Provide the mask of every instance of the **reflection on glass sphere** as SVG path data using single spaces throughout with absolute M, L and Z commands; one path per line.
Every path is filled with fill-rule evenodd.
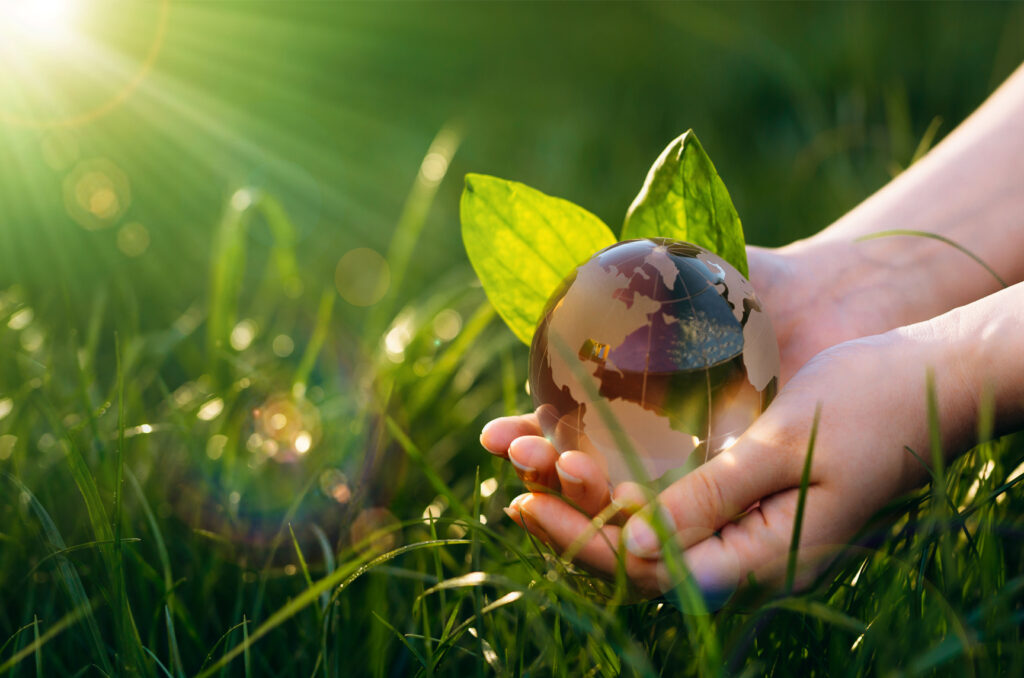
M 530 390 L 545 434 L 560 451 L 575 449 L 593 455 L 607 472 L 610 482 L 655 480 L 673 469 L 691 469 L 729 446 L 769 404 L 778 387 L 779 353 L 773 328 L 750 283 L 724 259 L 695 245 L 667 239 L 644 239 L 622 242 L 602 250 L 572 272 L 549 301 L 533 339 L 530 362 Z

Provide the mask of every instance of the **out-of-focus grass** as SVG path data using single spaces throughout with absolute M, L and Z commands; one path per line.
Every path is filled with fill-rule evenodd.
M 51 170 L 37 149 L 54 144 L 52 133 L 4 128 L 0 157 L 0 675 L 602 675 L 944 673 L 1019 675 L 1022 671 L 1021 438 L 984 443 L 950 467 L 928 488 L 894 502 L 807 592 L 780 598 L 752 588 L 711 616 L 685 616 L 669 602 L 624 603 L 623 591 L 569 567 L 506 521 L 500 507 L 521 490 L 510 470 L 480 450 L 476 432 L 490 416 L 526 409 L 526 354 L 490 309 L 461 254 L 455 217 L 462 170 L 494 171 L 576 200 L 616 224 L 655 153 L 682 128 L 696 127 L 736 199 L 753 242 L 783 242 L 821 226 L 915 158 L 935 135 L 935 115 L 948 132 L 1019 59 L 1019 6 L 823 7 L 811 18 L 803 7 L 738 6 L 730 13 L 707 5 L 430 7 L 384 12 L 370 6 L 182 5 L 173 11 L 162 60 L 135 100 L 72 136 L 82 156 L 111 156 L 132 181 L 131 211 L 107 231 L 82 231 L 66 214 L 61 185 L 68 168 Z M 370 309 L 337 297 L 334 265 L 357 245 L 384 253 L 392 285 Z M 991 404 L 982 415 L 982 439 L 990 437 Z

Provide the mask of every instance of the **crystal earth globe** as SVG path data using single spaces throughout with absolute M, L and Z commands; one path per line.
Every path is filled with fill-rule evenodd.
M 780 365 L 778 344 L 770 321 L 750 282 L 722 258 L 693 244 L 669 239 L 641 239 L 621 242 L 604 249 L 576 268 L 550 298 L 534 335 L 530 353 L 530 390 L 543 431 L 560 452 L 577 449 L 591 455 L 606 472 L 609 482 L 666 480 L 686 472 L 729 447 L 768 405 L 777 391 Z

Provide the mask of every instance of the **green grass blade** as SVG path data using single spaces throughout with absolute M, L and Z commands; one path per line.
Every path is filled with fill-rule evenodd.
M 862 621 L 817 601 L 798 598 L 787 598 L 770 604 L 767 608 L 783 609 L 811 616 L 831 625 L 841 628 L 854 633 L 864 633 L 867 629 L 867 625 Z
M 884 237 L 901 236 L 911 236 L 928 238 L 942 242 L 954 248 L 969 257 L 984 268 L 998 283 L 1003 289 L 1009 286 L 1002 277 L 983 260 L 979 256 L 960 244 L 944 236 L 934 233 L 923 231 L 907 229 L 892 229 L 865 235 L 857 238 L 856 242 L 871 240 Z
M 935 116 L 930 122 L 918 144 L 915 150 L 908 166 L 913 164 L 922 158 L 930 149 L 935 139 L 943 119 L 939 116 Z
M 391 235 L 389 247 L 386 258 L 389 266 L 391 283 L 388 291 L 374 309 L 367 327 L 368 341 L 375 341 L 387 320 L 394 312 L 396 302 L 399 298 L 409 265 L 423 231 L 430 210 L 449 167 L 461 142 L 461 133 L 454 124 L 449 123 L 440 129 L 430 145 L 406 199 L 394 231 Z
M 72 563 L 65 556 L 57 556 L 58 570 L 61 582 L 65 589 L 74 608 L 81 611 L 96 658 L 106 673 L 112 673 L 106 646 L 92 610 L 92 605 L 87 596 L 79 575 Z M 2 475 L 14 486 L 21 496 L 28 498 L 28 504 L 39 521 L 50 547 L 56 550 L 67 549 L 66 544 L 51 517 L 32 492 L 19 480 L 12 475 L 6 473 Z
M 158 657 L 154 652 L 147 647 L 142 647 L 144 653 L 151 659 L 167 678 L 176 678 Z
M 250 643 L 248 631 L 249 623 L 243 614 L 242 630 L 243 632 L 243 641 L 242 645 L 243 649 L 243 654 L 244 674 L 247 678 L 251 678 L 252 674 L 251 665 L 251 660 Z
M 810 481 L 813 455 L 821 413 L 821 403 L 816 404 L 800 484 L 786 571 L 785 588 L 786 593 L 792 592 L 796 573 L 798 552 L 807 492 Z
M 122 366 L 121 348 L 119 335 L 115 334 L 115 347 L 118 409 L 117 424 L 117 444 L 115 462 L 115 475 L 113 521 L 113 550 L 115 601 L 115 624 L 117 643 L 121 662 L 128 662 L 129 646 L 126 615 L 128 603 L 125 591 L 125 581 L 122 537 L 123 519 L 123 506 L 125 422 L 124 372 Z M 126 667 L 130 673 L 134 668 L 130 663 Z
M 38 561 L 33 566 L 24 577 L 27 580 L 43 565 L 47 563 L 50 559 L 93 548 L 110 545 L 113 542 L 96 541 L 92 541 L 56 550 L 48 554 Z M 127 538 L 122 540 L 125 543 L 137 543 L 143 541 L 138 538 Z
M 126 469 L 126 477 L 136 496 L 154 541 L 163 576 L 164 594 L 166 602 L 165 607 L 168 611 L 167 620 L 168 644 L 172 648 L 171 667 L 179 676 L 185 673 L 183 664 L 179 653 L 174 622 L 174 615 L 169 611 L 176 608 L 175 588 L 170 559 L 162 532 L 141 485 L 131 469 Z M 193 637 L 198 636 L 193 629 L 189 629 Z
M 240 291 L 246 252 L 246 236 L 250 219 L 249 206 L 227 204 L 214 240 L 213 253 L 211 258 L 210 289 L 207 318 L 207 359 L 208 369 L 217 379 L 217 383 L 223 384 L 226 377 L 218 355 L 230 345 L 230 334 L 237 321 L 237 298 Z
M 180 678 L 185 675 L 184 667 L 178 643 L 172 614 L 169 605 L 165 604 L 164 609 L 165 624 L 167 629 L 168 645 L 172 668 L 174 668 L 177 675 Z
M 36 673 L 37 678 L 43 678 L 43 667 L 41 650 L 42 646 L 40 643 L 39 628 L 39 621 L 38 616 L 34 615 L 33 632 L 33 636 L 35 648 L 34 652 Z
M 85 608 L 80 607 L 65 615 L 41 635 L 35 635 L 33 642 L 29 644 L 14 654 L 7 660 L 0 664 L 0 674 L 10 670 L 27 657 L 36 653 L 39 649 L 56 636 L 75 624 L 81 619 L 92 613 L 92 606 L 90 602 Z
M 469 520 L 475 520 L 463 504 L 461 500 L 439 476 L 432 466 L 427 462 L 423 453 L 390 415 L 386 419 L 387 429 L 409 458 L 423 474 L 434 490 L 447 499 L 450 507 L 454 510 L 463 518 Z
M 328 335 L 335 299 L 338 293 L 332 288 L 328 288 L 321 294 L 315 327 L 305 351 L 296 370 L 293 382 L 304 394 L 306 384 L 312 371 L 318 356 Z
M 302 573 L 307 585 L 311 587 L 313 584 L 310 574 L 307 562 L 295 535 L 292 525 L 289 522 L 288 527 L 292 542 L 295 549 Z
M 430 662 L 411 644 L 407 638 L 384 619 L 374 611 L 370 611 L 372 615 L 389 630 L 393 633 L 398 640 L 409 650 L 425 670 L 430 671 Z
M 373 566 L 408 552 L 424 548 L 436 548 L 457 543 L 468 543 L 468 540 L 443 540 L 436 542 L 421 542 L 407 545 L 376 558 L 368 563 L 362 558 L 350 563 L 317 582 L 270 615 L 266 621 L 250 634 L 246 631 L 246 640 L 224 654 L 219 660 L 198 674 L 197 678 L 206 678 L 231 661 L 272 630 L 316 600 L 319 595 L 336 587 L 341 589 Z

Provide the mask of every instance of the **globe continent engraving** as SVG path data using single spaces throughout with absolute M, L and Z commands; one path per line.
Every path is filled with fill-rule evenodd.
M 751 284 L 723 258 L 693 244 L 667 239 L 644 239 L 621 242 L 600 251 L 570 274 L 550 299 L 534 335 L 530 353 L 530 389 L 544 433 L 560 451 L 579 450 L 594 456 L 613 485 L 627 480 L 648 481 L 691 469 L 728 447 L 768 405 L 778 388 L 779 352 L 773 328 Z

